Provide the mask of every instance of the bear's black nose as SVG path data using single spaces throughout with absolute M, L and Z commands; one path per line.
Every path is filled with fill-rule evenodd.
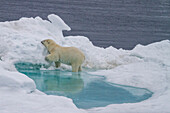
M 40 42 L 43 44 L 43 41 Z

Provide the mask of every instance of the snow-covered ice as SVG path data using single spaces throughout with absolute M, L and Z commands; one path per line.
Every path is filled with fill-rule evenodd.
M 153 43 L 146 46 L 141 45 L 137 45 L 133 50 L 129 50 L 117 49 L 113 47 L 104 48 L 100 48 L 95 46 L 90 42 L 88 38 L 83 36 L 70 36 L 64 37 L 62 31 L 65 30 L 72 30 L 61 18 L 53 14 L 48 16 L 48 20 L 44 20 L 39 17 L 33 18 L 21 18 L 20 20 L 7 22 L 0 22 L 0 82 L 0 113 L 57 113 L 55 112 L 62 113 L 109 113 L 168 113 L 170 112 L 170 41 L 166 40 L 159 42 Z M 49 65 L 43 58 L 48 53 L 40 42 L 48 38 L 53 39 L 59 44 L 63 46 L 74 46 L 79 48 L 85 53 L 86 59 L 83 65 L 84 68 L 88 68 L 98 70 L 90 73 L 105 76 L 109 82 L 120 84 L 146 88 L 153 92 L 154 92 L 153 96 L 147 100 L 137 103 L 112 104 L 105 107 L 93 108 L 88 110 L 78 109 L 74 104 L 71 99 L 65 97 L 59 96 L 50 96 L 43 93 L 37 90 L 34 81 L 29 78 L 25 75 L 18 72 L 15 68 L 14 64 L 17 62 L 30 62 L 36 64 Z M 69 66 L 62 65 L 61 68 L 65 68 L 71 70 Z M 53 64 L 51 67 L 53 68 Z

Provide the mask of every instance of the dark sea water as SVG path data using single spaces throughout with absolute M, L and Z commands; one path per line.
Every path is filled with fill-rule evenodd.
M 22 17 L 32 17 L 39 16 L 43 18 L 43 19 L 47 19 L 47 15 L 54 13 L 60 16 L 72 29 L 72 31 L 64 32 L 64 35 L 80 35 L 87 36 L 93 43 L 93 44 L 98 46 L 103 47 L 113 46 L 117 48 L 131 49 L 137 44 L 144 44 L 144 45 L 166 39 L 170 39 L 170 0 L 0 0 L 0 21 L 6 21 L 17 20 Z

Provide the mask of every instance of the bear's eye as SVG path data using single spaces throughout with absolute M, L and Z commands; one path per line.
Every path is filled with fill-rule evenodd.
M 50 41 L 47 41 L 48 44 L 50 44 Z

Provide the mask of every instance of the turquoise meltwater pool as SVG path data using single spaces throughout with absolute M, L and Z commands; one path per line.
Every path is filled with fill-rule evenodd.
M 62 71 L 58 69 L 56 70 L 40 70 L 41 66 L 42 65 L 34 65 L 30 63 L 16 63 L 15 65 L 17 70 L 22 73 L 26 75 L 35 81 L 37 89 L 47 94 L 48 95 L 55 95 L 64 96 L 72 99 L 74 103 L 78 108 L 89 109 L 95 107 L 103 107 L 112 104 L 133 103 L 134 103 L 142 101 L 147 99 L 152 96 L 152 92 L 144 88 L 133 87 L 129 86 L 121 85 L 107 82 L 103 76 L 93 75 L 86 72 L 73 73 L 68 71 Z

